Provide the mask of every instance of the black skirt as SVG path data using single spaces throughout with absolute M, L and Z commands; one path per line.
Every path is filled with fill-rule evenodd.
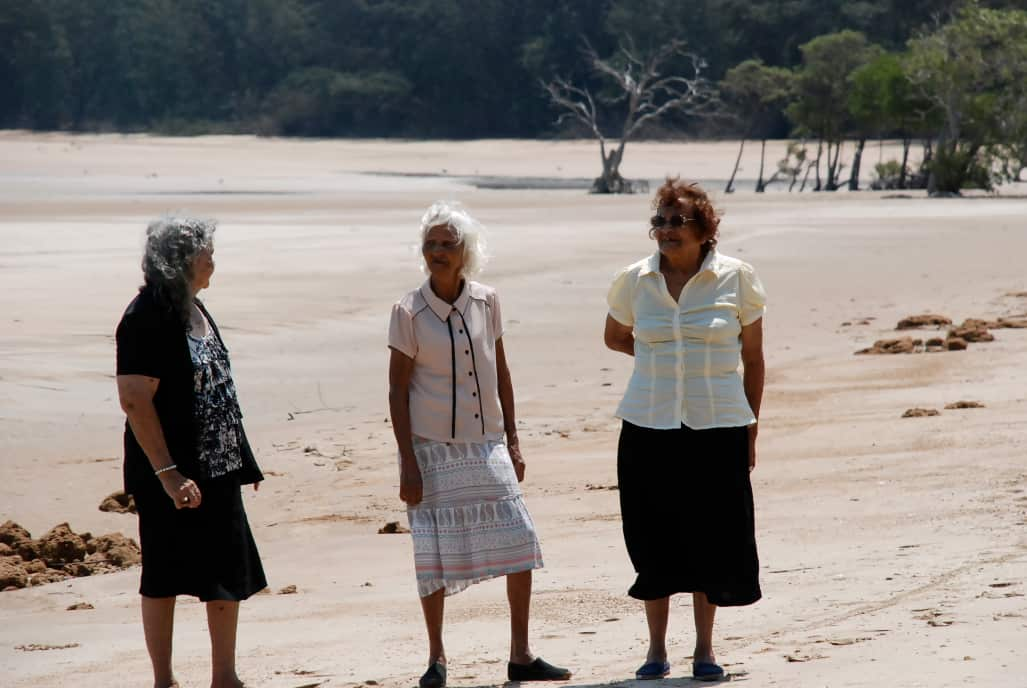
M 755 540 L 753 499 L 748 467 L 748 428 L 736 427 L 695 430 L 685 427 L 667 430 L 645 428 L 623 421 L 618 448 L 618 477 L 624 536 L 628 552 L 638 576 L 628 595 L 641 600 L 657 600 L 679 592 L 704 592 L 710 603 L 720 606 L 741 606 L 755 603 L 762 596 L 758 579 L 759 565 Z
M 241 601 L 265 588 L 267 584 L 259 555 L 245 514 L 238 475 L 231 473 L 215 479 L 196 481 L 201 493 L 201 505 L 195 509 L 178 509 L 156 481 L 148 483 L 148 489 L 134 491 L 139 520 L 139 530 L 142 559 L 141 595 L 156 598 L 190 594 L 204 601 L 220 600 Z

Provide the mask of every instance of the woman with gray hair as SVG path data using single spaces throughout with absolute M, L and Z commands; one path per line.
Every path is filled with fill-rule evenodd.
M 512 383 L 503 345 L 503 325 L 496 290 L 469 279 L 484 266 L 485 253 L 480 224 L 457 203 L 435 202 L 422 217 L 420 232 L 423 268 L 430 277 L 393 306 L 389 330 L 389 406 L 399 454 L 401 500 L 406 501 L 414 548 L 417 583 L 429 639 L 428 669 L 419 681 L 420 688 L 440 688 L 446 684 L 446 657 L 442 640 L 444 598 L 480 581 L 505 575 L 511 618 L 511 640 L 508 678 L 513 681 L 567 680 L 572 673 L 534 656 L 529 648 L 528 631 L 532 570 L 544 565 L 534 525 L 525 506 L 518 483 L 524 479 L 525 465 L 518 442 Z
M 256 490 L 263 477 L 244 433 L 227 351 L 215 323 L 196 294 L 208 286 L 214 270 L 213 249 L 214 222 L 169 216 L 148 226 L 143 264 L 144 284 L 127 308 L 117 328 L 117 385 L 121 405 L 126 414 L 124 475 L 125 491 L 135 496 L 142 554 L 141 596 L 144 634 L 157 688 L 178 687 L 172 668 L 172 635 L 176 596 L 190 594 L 205 602 L 212 647 L 212 688 L 237 688 L 243 685 L 235 673 L 235 647 L 239 602 L 266 587 L 265 577 L 242 503 L 240 485 L 253 484 Z

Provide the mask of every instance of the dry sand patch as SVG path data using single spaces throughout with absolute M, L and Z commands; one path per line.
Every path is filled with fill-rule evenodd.
M 128 529 L 130 515 L 100 512 L 96 505 L 120 486 L 119 456 L 121 416 L 113 393 L 112 329 L 137 284 L 141 228 L 152 215 L 180 207 L 219 217 L 218 270 L 206 300 L 227 337 L 249 430 L 269 479 L 259 493 L 244 496 L 274 591 L 296 585 L 297 594 L 258 596 L 244 606 L 239 646 L 242 674 L 255 685 L 410 686 L 423 669 L 424 642 L 407 538 L 376 534 L 387 521 L 404 522 L 385 400 L 385 326 L 390 303 L 421 280 L 411 248 L 419 215 L 434 197 L 460 197 L 487 223 L 494 258 L 483 278 L 501 293 L 528 474 L 524 490 L 541 535 L 547 567 L 536 575 L 535 646 L 541 655 L 576 669 L 575 685 L 606 684 L 628 678 L 644 654 L 645 625 L 638 605 L 624 595 L 632 576 L 620 536 L 617 505 L 615 486 L 616 405 L 632 364 L 601 345 L 605 293 L 614 270 L 645 255 L 646 197 L 590 198 L 575 190 L 481 190 L 449 177 L 369 176 L 359 171 L 587 178 L 597 158 L 591 145 L 545 142 L 335 142 L 0 134 L 0 143 L 0 489 L 4 515 L 41 533 L 61 519 L 93 532 Z M 876 675 L 912 686 L 1014 685 L 1027 671 L 1021 643 L 1027 609 L 1019 584 L 1027 559 L 1024 447 L 1027 443 L 1027 330 L 989 327 L 996 340 L 930 356 L 852 356 L 852 351 L 895 335 L 894 324 L 911 313 L 1022 319 L 1027 282 L 1016 256 L 1027 254 L 1024 199 L 896 199 L 877 194 L 754 194 L 743 191 L 723 198 L 722 249 L 756 264 L 771 296 L 766 325 L 768 379 L 755 484 L 765 600 L 750 608 L 718 614 L 718 653 L 732 674 L 770 686 L 864 686 Z M 125 685 L 148 672 L 138 619 L 135 571 L 4 593 L 0 604 L 0 673 L 14 685 Z M 491 582 L 452 598 L 447 633 L 455 686 L 501 683 L 507 641 L 502 582 Z M 710 180 L 731 167 L 733 143 L 629 146 L 625 173 L 655 178 L 667 170 Z M 205 680 L 208 649 L 201 605 L 182 601 L 175 644 L 181 679 L 195 686 Z M 690 604 L 674 601 L 671 639 L 675 681 L 681 682 L 691 653 Z M 983 411 L 945 410 L 936 418 L 903 420 L 904 408 L 940 407 L 958 400 L 980 400 Z M 14 649 L 35 645 L 67 649 L 32 652 Z M 67 612 L 84 601 L 96 609 Z

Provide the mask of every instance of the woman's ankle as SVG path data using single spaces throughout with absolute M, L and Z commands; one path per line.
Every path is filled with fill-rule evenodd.
M 667 660 L 668 653 L 665 646 L 662 647 L 650 646 L 646 656 L 647 662 L 663 662 Z

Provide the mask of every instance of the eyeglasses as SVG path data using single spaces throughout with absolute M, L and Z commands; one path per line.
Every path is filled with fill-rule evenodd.
M 650 220 L 652 229 L 667 229 L 665 228 L 680 229 L 690 222 L 695 222 L 695 220 L 679 214 L 668 217 L 661 215 L 654 215 Z
M 452 252 L 456 251 L 462 246 L 462 242 L 451 240 L 441 241 L 427 240 L 422 243 L 422 251 L 429 253 L 437 251 Z

